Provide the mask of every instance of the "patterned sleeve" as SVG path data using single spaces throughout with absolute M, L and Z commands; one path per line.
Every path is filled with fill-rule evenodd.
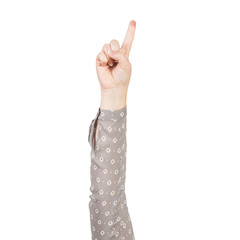
M 91 178 L 91 185 L 90 190 L 91 192 L 89 206 L 92 237 L 92 240 L 108 240 L 112 239 L 121 240 L 135 240 L 130 216 L 128 210 L 125 191 L 126 167 L 126 152 L 127 148 L 126 135 L 126 127 L 127 105 L 124 108 L 113 111 L 99 108 L 96 117 L 92 121 L 89 128 L 89 133 L 88 140 L 91 147 L 91 164 L 90 168 Z M 94 137 L 96 133 L 96 140 Z

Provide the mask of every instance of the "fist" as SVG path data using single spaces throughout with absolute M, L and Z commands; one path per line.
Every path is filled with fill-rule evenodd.
M 121 89 L 127 89 L 130 81 L 132 67 L 129 61 L 129 55 L 134 37 L 136 26 L 136 22 L 132 20 L 129 24 L 127 32 L 121 47 L 118 41 L 114 39 L 110 41 L 110 43 L 104 45 L 101 52 L 97 55 L 96 60 L 96 69 L 99 82 L 102 90 L 109 90 L 118 88 Z

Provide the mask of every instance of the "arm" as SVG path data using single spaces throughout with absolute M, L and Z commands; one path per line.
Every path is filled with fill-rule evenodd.
M 121 49 L 117 40 L 112 40 L 109 44 L 105 44 L 101 52 L 97 55 L 96 62 L 98 79 L 101 87 L 101 102 L 96 115 L 90 124 L 88 140 L 91 147 L 91 165 L 90 169 L 91 177 L 91 192 L 89 205 L 91 224 L 92 240 L 108 240 L 112 239 L 121 240 L 134 240 L 134 235 L 130 216 L 128 210 L 125 192 L 126 166 L 126 154 L 127 144 L 126 140 L 127 92 L 131 74 L 131 65 L 128 58 L 132 43 L 136 26 L 135 21 L 131 21 Z
M 127 150 L 126 133 L 126 126 L 127 106 L 113 111 L 99 108 L 99 110 L 94 122 L 96 122 L 95 129 L 96 142 L 92 141 L 91 160 L 91 192 L 89 205 L 91 221 L 91 227 L 93 239 L 112 239 L 113 236 L 117 239 L 134 240 L 134 235 L 131 220 L 128 210 L 125 190 L 126 168 L 126 154 Z

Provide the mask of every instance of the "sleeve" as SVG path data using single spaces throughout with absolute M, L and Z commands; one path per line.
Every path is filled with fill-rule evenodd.
M 118 110 L 108 110 L 99 108 L 95 118 L 92 121 L 89 128 L 89 135 L 88 140 L 91 147 L 91 164 L 90 168 L 91 182 L 90 192 L 91 191 L 89 206 L 92 237 L 92 240 L 108 240 L 112 239 L 121 240 L 135 240 L 130 216 L 128 210 L 125 191 L 126 167 L 126 154 L 127 150 L 126 133 L 126 127 L 127 105 L 123 108 Z M 96 133 L 96 141 L 93 139 Z

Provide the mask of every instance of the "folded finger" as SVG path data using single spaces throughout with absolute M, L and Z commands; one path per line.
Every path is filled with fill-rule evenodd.
M 119 51 L 120 47 L 119 42 L 116 40 L 114 39 L 110 41 L 111 50 L 114 51 Z
M 103 48 L 102 49 L 102 50 L 105 54 L 108 60 L 107 64 L 108 63 L 110 66 L 113 66 L 113 62 L 114 62 L 112 58 L 109 56 L 108 51 L 112 49 L 111 48 L 110 44 L 104 44 Z
M 101 51 L 97 56 L 96 58 L 96 62 L 97 66 L 106 66 L 108 62 L 108 58 L 107 57 L 103 51 Z

